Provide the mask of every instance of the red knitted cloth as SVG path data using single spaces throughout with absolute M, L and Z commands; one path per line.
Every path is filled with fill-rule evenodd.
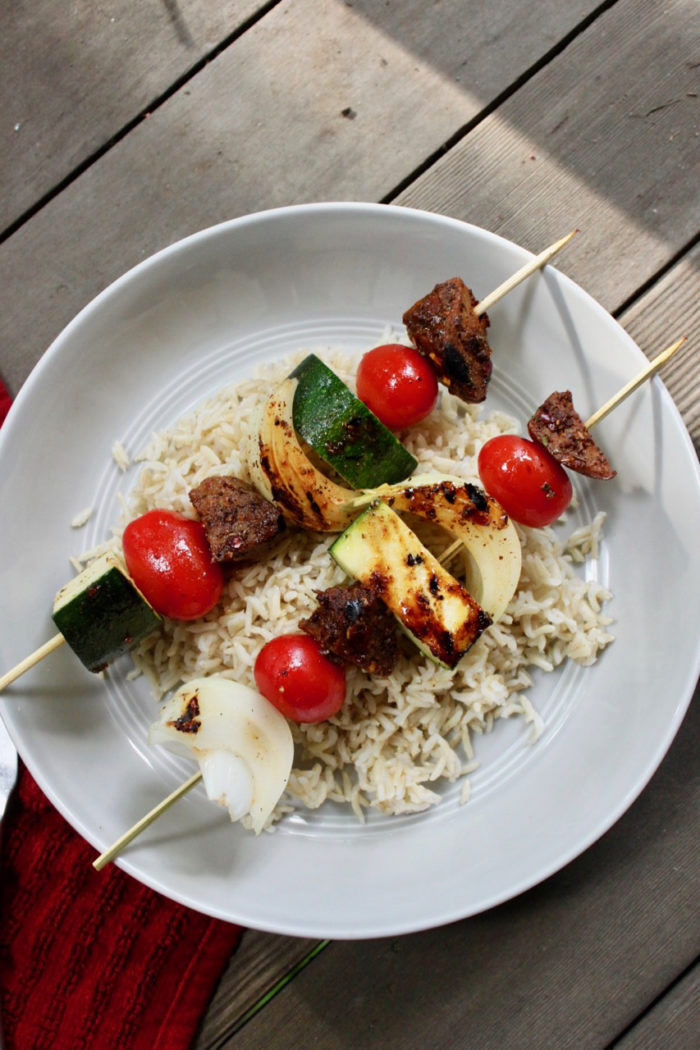
M 4 1050 L 188 1050 L 220 977 L 242 934 L 239 927 L 209 918 L 166 899 L 112 865 L 98 873 L 91 867 L 97 853 L 60 817 L 20 761 L 17 783 L 5 813 L 0 851 L 0 1012 Z M 0 422 L 4 418 L 10 401 L 0 380 Z
M 12 400 L 4 385 L 0 379 L 0 425 L 1 425 L 8 413 L 12 402 Z

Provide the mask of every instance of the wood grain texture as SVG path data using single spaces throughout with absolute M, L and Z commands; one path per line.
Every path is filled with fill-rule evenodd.
M 582 231 L 567 249 L 562 268 L 612 313 L 696 234 L 700 215 L 697 192 L 698 138 L 698 72 L 691 28 L 700 29 L 700 8 L 690 0 L 672 0 L 662 5 L 649 0 L 619 0 L 557 57 L 396 198 L 398 202 L 463 218 L 529 246 L 546 245 L 575 225 Z
M 665 995 L 643 1014 L 630 1030 L 614 1043 L 609 1050 L 697 1050 L 700 1027 L 700 968 L 697 964 L 669 989 Z
M 222 979 L 191 1050 L 210 1050 L 235 1029 L 247 1012 L 272 988 L 301 962 L 318 943 L 308 939 L 274 935 L 247 929 Z
M 223 0 L 214 4 L 201 0 L 162 0 L 147 4 L 116 0 L 104 5 L 82 0 L 60 5 L 60 17 L 54 0 L 13 0 L 3 13 L 0 40 L 0 109 L 3 115 L 0 125 L 0 230 L 4 229 L 105 143 L 261 6 L 258 0 Z
M 690 251 L 637 302 L 620 315 L 619 320 L 650 358 L 681 335 L 687 336 L 687 343 L 662 370 L 661 377 L 680 412 L 694 442 L 696 449 L 700 454 L 700 370 L 698 363 L 700 356 L 700 245 Z
M 437 930 L 396 938 L 359 942 L 334 942 L 239 1032 L 220 1045 L 221 1050 L 286 1050 L 289 1046 L 321 1047 L 325 1050 L 407 1050 L 429 1046 L 435 1050 L 497 1050 L 504 1047 L 533 1050 L 545 1047 L 575 1047 L 579 1050 L 601 1050 L 632 1024 L 694 959 L 700 946 L 700 919 L 698 915 L 698 849 L 687 833 L 700 802 L 700 776 L 692 771 L 700 718 L 700 708 L 695 704 L 647 791 L 601 840 L 552 878 L 512 901 L 472 919 Z
M 439 17 L 421 0 L 401 4 L 401 34 L 394 40 L 396 6 L 380 6 L 372 21 L 340 0 L 286 0 L 268 14 L 11 237 L 0 249 L 0 372 L 14 393 L 44 349 L 85 303 L 127 269 L 164 245 L 217 222 L 264 208 L 316 199 L 380 199 L 545 51 L 555 37 L 573 28 L 595 5 L 589 0 L 546 0 L 522 23 L 503 27 L 500 37 L 489 39 L 489 24 L 506 20 L 511 0 L 497 0 L 486 10 L 478 0 L 444 0 Z M 10 171 L 11 181 L 24 179 L 22 157 Z M 430 52 L 441 55 L 438 67 L 430 58 Z M 475 50 L 473 40 L 482 37 L 485 43 Z M 541 23 L 548 25 L 548 37 L 542 38 Z M 468 78 L 463 67 L 468 54 Z

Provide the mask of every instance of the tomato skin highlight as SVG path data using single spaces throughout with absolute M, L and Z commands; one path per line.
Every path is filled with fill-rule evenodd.
M 254 677 L 259 692 L 286 717 L 296 722 L 309 723 L 324 721 L 338 712 L 344 704 L 346 695 L 346 677 L 344 669 L 325 655 L 316 640 L 307 635 L 289 634 L 276 637 L 264 645 L 257 656 L 254 668 Z
M 428 360 L 412 347 L 399 344 L 387 344 L 376 347 L 364 354 L 358 367 L 356 379 L 358 397 L 388 428 L 397 429 L 412 425 L 424 419 L 434 409 L 438 396 L 438 382 L 434 371 Z
M 124 531 L 122 543 L 127 569 L 133 581 L 157 612 L 170 618 L 182 620 L 194 620 L 206 614 L 217 604 L 223 590 L 224 579 L 221 567 L 213 561 L 203 526 L 197 521 L 175 511 L 154 509 L 130 522 Z
M 573 489 L 567 472 L 542 444 L 514 435 L 499 435 L 487 441 L 479 452 L 478 469 L 482 483 L 487 492 L 498 501 L 512 520 L 531 527 L 542 527 L 550 524 L 560 516 L 572 501 Z

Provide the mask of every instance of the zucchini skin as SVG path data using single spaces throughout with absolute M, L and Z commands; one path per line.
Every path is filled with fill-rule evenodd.
M 393 484 L 406 478 L 416 469 L 417 461 L 389 430 L 352 392 L 333 371 L 314 354 L 310 354 L 290 374 L 298 382 L 293 405 L 293 425 L 300 437 L 349 484 L 356 488 L 372 488 L 384 483 Z
M 57 596 L 52 615 L 56 626 L 79 659 L 92 672 L 100 672 L 119 656 L 128 651 L 160 625 L 161 618 L 141 594 L 118 565 L 111 564 L 96 573 L 90 574 L 90 565 L 85 571 L 85 586 L 65 602 L 61 602 L 61 591 Z
M 347 574 L 374 588 L 397 618 L 405 631 L 424 654 L 446 668 L 453 669 L 462 657 L 493 621 L 460 583 L 446 571 L 396 513 L 385 503 L 378 501 L 369 506 L 332 544 L 328 552 Z

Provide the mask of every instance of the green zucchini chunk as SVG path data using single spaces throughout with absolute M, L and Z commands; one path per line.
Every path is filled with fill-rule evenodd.
M 310 354 L 290 373 L 298 382 L 293 404 L 293 426 L 305 443 L 350 485 L 356 488 L 372 488 L 385 483 L 395 483 L 408 477 L 417 466 L 417 461 L 380 420 L 357 398 L 340 378 L 314 354 Z
M 449 574 L 400 517 L 386 504 L 378 501 L 365 510 L 338 538 L 330 548 L 331 555 L 347 574 L 376 589 L 402 626 L 423 653 L 439 664 L 451 669 L 491 623 L 491 618 L 456 579 Z
M 53 607 L 53 620 L 66 641 L 81 661 L 90 671 L 99 672 L 120 655 L 128 651 L 160 625 L 161 618 L 125 573 L 114 556 L 107 554 L 96 559 L 57 593 Z

